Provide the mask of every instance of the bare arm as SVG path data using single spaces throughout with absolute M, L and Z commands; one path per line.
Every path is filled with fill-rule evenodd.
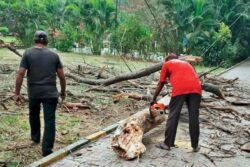
M 20 95 L 20 92 L 24 76 L 25 76 L 26 70 L 25 68 L 21 67 L 20 67 L 16 75 L 16 80 L 15 91 L 15 95 Z
M 158 96 L 162 89 L 164 85 L 164 83 L 162 82 L 158 82 L 157 88 L 156 89 L 152 100 L 151 105 L 156 102 Z
M 65 90 L 66 92 L 66 81 L 63 68 L 58 68 L 57 70 L 57 74 L 59 78 L 60 82 L 61 90 L 61 96 L 63 99 L 66 95 Z
M 23 80 L 24 77 L 26 72 L 26 69 L 22 67 L 21 66 L 17 72 L 16 77 L 15 92 L 15 100 L 17 103 L 21 100 L 20 93 Z

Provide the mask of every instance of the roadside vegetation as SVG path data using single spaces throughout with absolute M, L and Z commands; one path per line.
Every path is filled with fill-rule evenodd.
M 31 46 L 34 32 L 38 29 L 42 29 L 50 33 L 50 47 L 54 47 L 62 51 L 70 51 L 77 44 L 78 47 L 91 47 L 91 52 L 95 55 L 100 55 L 103 48 L 108 48 L 109 52 L 114 54 L 125 55 L 133 57 L 136 51 L 143 59 L 152 59 L 153 56 L 164 56 L 165 53 L 189 54 L 204 57 L 204 64 L 208 66 L 212 65 L 214 66 L 222 64 L 227 67 L 248 57 L 250 52 L 249 48 L 250 24 L 250 5 L 248 0 L 220 0 L 216 1 L 194 0 L 159 0 L 155 1 L 143 0 L 80 0 L 35 0 L 17 1 L 2 0 L 0 3 L 0 32 L 5 35 L 11 32 L 17 36 L 25 47 Z

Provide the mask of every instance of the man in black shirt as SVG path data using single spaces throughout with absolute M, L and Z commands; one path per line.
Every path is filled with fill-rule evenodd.
M 44 132 L 42 146 L 42 153 L 44 157 L 52 153 L 55 137 L 55 113 L 59 94 L 56 85 L 56 76 L 58 76 L 60 80 L 61 91 L 60 95 L 63 100 L 65 97 L 66 82 L 64 74 L 63 67 L 58 55 L 47 48 L 48 41 L 47 34 L 43 31 L 37 31 L 34 36 L 35 46 L 26 50 L 23 55 L 20 65 L 20 67 L 17 73 L 16 80 L 15 101 L 18 103 L 21 99 L 20 94 L 21 86 L 26 72 L 27 70 L 27 84 L 29 100 L 29 119 L 31 130 L 31 140 L 35 143 L 39 143 L 41 134 L 40 133 L 40 105 L 43 105 L 45 127 L 44 128 Z

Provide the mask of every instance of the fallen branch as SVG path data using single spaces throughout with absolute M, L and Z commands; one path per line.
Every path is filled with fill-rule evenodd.
M 220 88 L 219 87 L 212 84 L 204 83 L 202 85 L 202 90 L 213 93 L 214 94 L 223 99 L 225 99 L 224 95 Z
M 88 105 L 92 108 L 99 112 L 101 112 L 101 110 L 100 110 L 88 101 L 85 99 L 81 99 L 82 104 L 83 103 L 86 103 Z
M 201 103 L 200 107 L 202 107 L 218 110 L 223 111 L 229 113 L 236 113 L 238 116 L 239 114 L 235 109 L 228 107 L 214 106 L 210 104 L 207 104 Z
M 150 74 L 160 70 L 163 63 L 159 63 L 154 65 L 153 65 L 147 68 L 142 69 L 138 71 L 130 73 L 125 73 L 127 74 L 112 77 L 108 79 L 101 79 L 97 80 L 93 79 L 88 79 L 77 76 L 70 73 L 69 73 L 64 74 L 68 77 L 73 79 L 81 83 L 84 83 L 94 85 L 101 85 L 106 86 L 117 83 L 119 82 L 128 80 L 133 79 L 139 78 L 145 76 L 150 75 Z
M 0 103 L 0 105 L 5 109 L 3 110 L 8 110 L 8 109 L 4 103 Z
M 22 54 L 21 54 L 17 51 L 15 47 L 7 44 L 2 40 L 0 38 L 0 43 L 5 47 L 9 49 L 11 51 L 20 57 L 22 57 Z
M 150 101 L 152 97 L 147 95 L 143 95 L 135 93 L 122 93 L 112 96 L 114 102 L 118 102 L 122 99 L 131 98 L 131 99 L 140 100 Z
M 92 79 L 83 78 L 70 73 L 68 73 L 64 74 L 68 77 L 73 79 L 81 83 L 89 84 L 94 85 L 101 85 L 106 86 L 117 83 L 123 81 L 140 78 L 151 74 L 160 70 L 162 66 L 163 62 L 161 62 L 148 67 L 134 72 L 128 73 L 121 75 L 115 76 L 108 79 L 102 79 L 98 80 Z M 192 56 L 192 58 L 189 57 L 188 56 L 186 61 L 191 61 L 196 62 L 201 58 L 193 58 L 196 56 Z M 179 59 L 185 60 L 185 57 L 183 57 Z
M 7 148 L 3 151 L 10 151 L 23 149 L 30 148 L 33 146 L 30 144 L 19 144 L 21 145 L 7 146 Z
M 64 104 L 68 109 L 78 110 L 79 109 L 90 109 L 90 106 L 82 104 L 83 103 L 74 103 L 66 102 L 68 103 Z

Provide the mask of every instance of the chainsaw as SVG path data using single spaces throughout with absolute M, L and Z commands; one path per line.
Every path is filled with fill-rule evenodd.
M 150 107 L 150 113 L 153 113 L 166 114 L 166 109 L 169 107 L 167 106 L 162 103 L 156 103 L 151 106 Z

